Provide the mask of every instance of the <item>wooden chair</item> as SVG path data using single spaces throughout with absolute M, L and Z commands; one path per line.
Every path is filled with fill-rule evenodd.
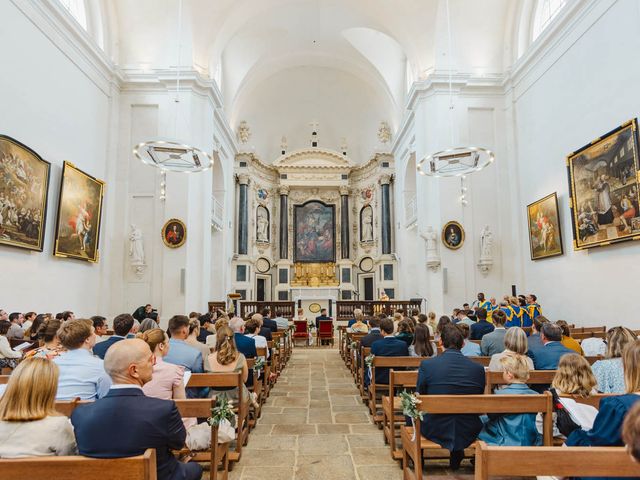
M 535 385 L 549 385 L 551 384 L 556 373 L 556 370 L 532 370 L 528 381 L 526 382 L 528 386 Z M 492 393 L 495 387 L 505 385 L 507 384 L 503 377 L 502 372 L 485 371 L 486 376 L 485 393 L 488 394 Z
M 368 393 L 365 389 L 365 372 L 366 368 L 365 362 L 365 358 L 370 355 L 371 347 L 359 347 L 359 357 L 357 368 L 357 382 L 358 388 L 360 392 L 361 397 L 364 403 L 368 403 Z M 358 354 L 357 349 L 355 354 Z
M 235 406 L 234 411 L 237 416 L 236 433 L 237 431 L 235 451 L 229 452 L 229 461 L 236 462 L 240 460 L 242 453 L 242 448 L 248 441 L 249 429 L 248 406 L 244 399 L 243 391 L 241 373 L 202 373 L 198 374 L 192 374 L 187 385 L 187 387 L 230 388 L 236 387 L 238 391 L 238 400 Z
M 253 371 L 253 380 L 252 385 L 247 387 L 250 393 L 255 394 L 258 406 L 256 408 L 252 403 L 249 407 L 248 415 L 249 419 L 249 430 L 255 428 L 258 419 L 261 415 L 261 408 L 262 404 L 260 400 L 263 394 L 262 391 L 262 384 L 264 376 L 264 370 L 261 372 L 262 378 L 258 380 L 256 373 Z M 252 372 L 255 365 L 256 358 L 248 358 L 246 360 L 249 371 Z
M 569 477 L 593 476 L 598 477 L 640 477 L 640 464 L 634 462 L 624 447 L 491 447 L 480 441 L 476 443 L 475 480 L 488 480 L 491 476 L 512 477 L 546 476 Z
M 390 446 L 391 456 L 394 460 L 402 460 L 402 449 L 398 447 L 396 439 L 400 437 L 400 427 L 405 423 L 405 418 L 402 412 L 400 397 L 395 395 L 400 388 L 404 390 L 415 391 L 417 383 L 418 371 L 396 371 L 392 369 L 389 373 L 389 395 L 382 396 L 383 426 L 383 433 L 385 437 L 385 442 Z
M 271 386 L 269 382 L 269 378 L 271 371 L 271 353 L 268 347 L 264 347 L 258 348 L 257 346 L 256 351 L 258 357 L 262 357 L 265 359 L 264 366 L 262 373 L 261 381 L 262 385 L 260 395 L 258 400 L 261 405 L 265 403 L 266 399 L 269 395 Z M 267 352 L 269 352 L 269 358 L 267 358 Z
M 388 395 L 389 389 L 389 384 L 377 384 L 375 378 L 377 368 L 384 368 L 400 370 L 410 369 L 417 370 L 421 363 L 426 358 L 418 357 L 393 357 L 375 356 L 372 363 L 371 370 L 371 377 L 368 389 L 369 409 L 375 423 L 381 426 L 383 419 L 381 401 L 385 391 Z
M 293 334 L 293 338 L 294 346 L 296 340 L 303 340 L 303 345 L 308 347 L 309 341 L 309 330 L 307 321 L 294 320 L 294 325 L 295 329 Z
M 319 320 L 319 326 L 316 339 L 317 346 L 320 346 L 323 340 L 329 340 L 333 347 L 334 343 L 333 320 Z
M 552 439 L 552 415 L 553 411 L 552 396 L 548 391 L 541 395 L 420 395 L 418 409 L 423 412 L 431 414 L 477 414 L 498 413 L 502 414 L 515 413 L 543 413 L 543 445 L 551 445 Z M 415 424 L 415 437 L 413 427 L 402 426 L 401 431 L 404 480 L 422 480 L 423 476 L 422 460 L 426 452 L 431 450 L 442 451 L 441 446 L 422 436 L 420 432 L 421 423 L 418 419 Z M 411 459 L 414 466 L 414 471 L 409 468 L 409 459 Z
M 94 480 L 98 477 L 102 480 L 157 480 L 156 459 L 156 450 L 150 448 L 145 451 L 143 455 L 133 457 L 112 459 L 100 459 L 77 456 L 30 457 L 15 459 L 0 459 L 0 480 L 14 480 L 18 479 L 43 480 L 70 478 L 77 480 Z
M 199 462 L 209 462 L 210 466 L 210 480 L 217 480 L 218 476 L 218 467 L 222 467 L 223 480 L 227 480 L 229 468 L 229 443 L 218 444 L 218 426 L 211 426 L 211 441 L 210 448 L 206 450 L 190 451 L 185 448 L 176 452 L 178 455 L 190 453 L 193 457 L 193 460 Z M 185 399 L 175 400 L 176 405 L 180 413 L 183 418 L 206 418 L 211 416 L 211 411 L 216 402 L 216 398 L 206 399 Z
M 491 356 L 470 356 L 469 359 L 485 367 L 489 366 L 491 360 Z

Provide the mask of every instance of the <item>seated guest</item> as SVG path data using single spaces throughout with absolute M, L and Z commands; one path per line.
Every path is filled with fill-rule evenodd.
M 263 322 L 264 320 L 262 315 L 257 313 L 251 316 L 250 319 L 252 319 L 259 323 L 260 328 L 259 329 L 258 334 L 263 337 L 268 341 L 272 341 L 272 333 L 271 329 L 265 326 L 264 326 Z
M 89 318 L 93 323 L 94 328 L 97 338 L 97 344 L 110 338 L 107 334 L 108 332 L 108 326 L 105 317 L 99 316 L 93 316 Z
M 502 371 L 502 364 L 500 363 L 500 359 L 511 354 L 525 355 L 529 371 L 534 369 L 533 362 L 530 357 L 526 356 L 528 349 L 528 342 L 526 334 L 522 328 L 516 327 L 512 327 L 506 331 L 504 339 L 505 349 L 503 352 L 492 355 L 488 369 L 490 371 Z
M 132 327 L 129 333 L 127 334 L 126 338 L 133 339 L 131 338 L 136 338 L 136 335 L 139 331 L 140 327 L 140 323 L 141 322 L 136 319 L 134 319 Z
M 83 400 L 93 400 L 104 397 L 108 392 L 111 385 L 111 379 L 105 372 L 102 360 L 91 353 L 96 341 L 96 337 L 92 321 L 87 319 L 75 319 L 63 322 L 57 333 L 61 345 L 68 351 L 52 359 L 60 369 L 57 395 L 56 400 L 72 400 L 78 397 Z
M 589 362 L 583 357 L 573 352 L 562 356 L 560 360 L 551 386 L 556 389 L 559 395 L 573 395 L 582 397 L 586 397 L 597 393 L 596 387 L 597 382 Z
M 93 349 L 93 353 L 103 360 L 107 350 L 114 344 L 125 339 L 131 331 L 134 324 L 134 319 L 132 315 L 128 314 L 120 314 L 114 318 L 113 324 L 114 334 L 108 339 L 97 344 Z
M 189 335 L 189 321 L 187 317 L 183 315 L 175 315 L 169 320 L 168 329 L 170 336 L 170 349 L 164 360 L 169 363 L 182 366 L 193 373 L 203 373 L 203 360 L 201 352 L 185 342 Z
M 7 339 L 23 339 L 25 335 L 25 331 L 22 326 L 24 319 L 23 314 L 18 312 L 12 312 L 9 316 L 10 327 L 6 335 Z
M 8 340 L 7 335 L 12 324 L 8 321 L 4 320 L 0 320 L 0 368 L 16 368 L 19 359 L 22 358 L 22 353 L 12 349 Z
M 76 318 L 74 312 L 70 311 L 67 310 L 67 311 L 62 312 L 62 321 L 65 322 L 69 320 L 72 320 Z
M 320 315 L 316 317 L 315 321 L 316 329 L 319 329 L 319 322 L 323 320 L 332 320 L 332 318 L 328 316 L 327 315 L 327 309 L 323 308 L 320 313 L 322 313 Z
M 458 315 L 459 314 L 461 310 L 458 308 L 454 308 L 451 317 L 452 323 L 456 324 L 459 322 Z
M 407 319 L 403 319 L 398 323 L 397 328 L 397 332 L 395 335 L 396 338 L 405 342 L 408 346 L 412 344 L 413 340 L 413 327 L 411 322 Z
M 447 324 L 452 324 L 452 323 L 449 317 L 445 315 L 444 315 L 439 318 L 436 328 L 436 337 L 438 340 L 440 336 L 442 331 Z
M 268 343 L 266 338 L 258 334 L 260 330 L 260 322 L 252 317 L 252 318 L 245 323 L 245 336 L 254 339 L 256 348 L 267 348 L 267 357 L 269 354 Z
M 463 335 L 455 325 L 444 325 L 441 336 L 441 342 L 444 348 L 443 352 L 434 358 L 425 360 L 420 365 L 417 383 L 417 390 L 418 394 L 441 395 L 460 395 L 483 394 L 485 386 L 485 372 L 482 366 L 463 356 L 460 350 L 463 344 Z M 458 469 L 464 456 L 464 451 L 477 437 L 482 428 L 482 423 L 476 414 L 427 414 L 421 425 L 422 435 L 451 452 L 450 459 L 450 465 L 452 469 Z
M 211 313 L 208 313 L 201 315 L 197 318 L 199 322 L 200 328 L 199 334 L 197 340 L 202 343 L 206 345 L 206 339 L 209 335 L 213 333 L 214 325 Z
M 201 315 L 201 313 L 193 311 L 191 312 L 190 312 L 188 316 L 189 320 L 194 319 L 192 318 L 198 319 Z
M 432 342 L 428 326 L 424 323 L 418 323 L 415 328 L 413 341 L 408 350 L 411 357 L 434 357 L 437 353 L 437 346 Z
M 614 327 L 607 332 L 606 337 L 606 350 L 605 359 L 596 361 L 591 367 L 597 381 L 597 390 L 603 393 L 623 394 L 625 390 L 624 379 L 624 374 L 622 366 L 622 355 L 626 346 L 635 342 L 636 336 L 633 332 L 624 327 Z
M 270 318 L 271 312 L 269 307 L 263 308 L 262 315 L 263 318 L 262 321 L 263 326 L 268 328 L 273 332 L 277 332 L 278 328 L 278 326 L 276 322 Z
M 394 334 L 398 332 L 398 326 L 400 322 L 401 320 L 402 322 L 403 317 L 402 313 L 401 313 L 397 311 L 393 314 L 394 330 Z
M 543 347 L 528 351 L 528 354 L 532 359 L 536 370 L 556 370 L 561 357 L 568 353 L 575 353 L 561 344 L 562 332 L 560 327 L 549 322 L 543 324 L 540 336 Z
M 146 304 L 148 305 L 138 307 L 132 315 L 134 319 L 135 319 L 141 322 L 146 318 L 150 318 L 154 320 L 158 321 L 158 315 L 156 310 L 150 304 Z
M 60 343 L 57 333 L 61 325 L 61 320 L 48 320 L 40 326 L 39 333 L 39 337 L 40 347 L 27 353 L 26 357 L 46 358 L 50 360 L 58 356 L 66 351 Z
M 34 313 L 33 321 L 28 328 L 25 328 L 25 339 L 32 341 L 37 341 L 37 333 L 39 328 L 46 319 L 46 317 L 44 314 L 40 314 L 36 315 L 33 311 L 28 313 Z M 23 328 L 26 323 L 26 320 L 24 325 L 23 323 Z
M 540 334 L 543 324 L 548 322 L 547 318 L 542 316 L 538 316 L 533 320 L 531 329 L 531 333 L 528 338 L 528 350 L 530 351 L 539 348 L 544 347 L 540 338 Z
M 76 451 L 76 441 L 71 423 L 67 417 L 56 412 L 54 403 L 58 381 L 59 369 L 56 364 L 42 358 L 30 358 L 22 362 L 17 367 L 9 379 L 6 389 L 0 401 L 0 458 L 14 458 L 40 456 L 55 456 L 74 455 Z
M 569 327 L 567 322 L 563 320 L 558 320 L 555 322 L 562 330 L 562 338 L 561 342 L 565 347 L 570 349 L 574 351 L 580 355 L 584 355 L 584 353 L 580 343 L 571 337 L 571 331 Z
M 214 325 L 214 333 L 207 337 L 207 345 L 212 352 L 215 348 L 217 330 L 223 326 L 229 326 L 229 320 L 226 316 L 217 319 Z
M 541 437 L 536 429 L 536 413 L 525 413 L 523 414 L 489 414 L 488 419 L 477 438 L 491 445 L 504 446 L 534 446 L 541 445 Z M 530 388 L 525 384 L 529 378 L 529 358 L 520 354 L 513 353 L 499 358 L 500 368 L 503 372 L 503 377 L 507 384 L 504 388 L 496 390 L 495 394 L 502 395 L 534 395 L 538 393 Z
M 289 320 L 281 315 L 277 315 L 273 320 L 277 325 L 278 330 L 280 331 L 284 330 L 288 330 L 288 329 L 290 325 Z
M 158 328 L 158 323 L 154 320 L 150 318 L 146 318 L 140 323 L 140 327 L 138 331 L 138 333 L 142 333 L 146 331 Z
M 348 321 L 347 327 L 350 328 L 351 328 L 353 324 L 357 322 L 358 317 L 362 317 L 363 315 L 362 310 L 358 308 L 356 308 L 353 310 L 353 314 L 354 318 L 353 318 Z
M 640 462 L 640 403 L 636 403 L 630 410 L 626 416 L 624 421 L 622 433 L 622 438 L 629 453 L 636 462 Z
M 369 326 L 370 328 L 369 333 L 360 339 L 360 343 L 361 347 L 372 347 L 373 343 L 380 340 L 384 338 L 381 332 L 380 326 L 381 324 L 381 318 L 375 316 L 369 320 Z
M 585 356 L 592 357 L 602 357 L 606 355 L 607 345 L 602 338 L 594 337 L 583 339 L 580 345 L 583 350 Z
M 24 314 L 23 318 L 23 322 L 21 326 L 25 333 L 25 338 L 29 337 L 28 336 L 28 332 L 31 327 L 36 316 L 36 312 L 28 312 Z
M 352 324 L 351 320 L 348 326 L 351 330 L 351 332 L 355 332 L 366 333 L 369 331 L 369 327 L 367 325 L 364 321 L 364 316 L 360 309 L 355 309 L 354 312 L 355 317 Z
M 502 310 L 498 310 L 494 312 L 492 317 L 494 326 L 494 330 L 483 335 L 481 341 L 481 347 L 482 355 L 487 356 L 491 356 L 495 354 L 500 353 L 505 350 L 504 340 L 506 333 L 505 324 L 506 320 L 506 316 Z
M 459 323 L 455 326 L 460 329 L 461 333 L 463 334 L 464 342 L 461 351 L 464 356 L 481 356 L 481 347 L 477 343 L 469 341 L 470 329 L 469 325 L 463 323 Z
M 494 331 L 495 326 L 487 321 L 487 311 L 484 309 L 480 309 L 476 311 L 476 316 L 477 320 L 471 327 L 470 339 L 475 340 L 481 340 L 484 335 Z
M 204 371 L 209 371 L 208 356 L 211 352 L 210 348 L 204 344 L 198 341 L 198 337 L 200 332 L 200 323 L 198 318 L 193 318 L 189 320 L 189 336 L 185 339 L 185 343 L 189 345 L 197 350 L 201 353 L 203 360 L 203 365 Z
M 149 397 L 144 394 L 142 387 L 152 379 L 154 355 L 147 344 L 139 339 L 127 339 L 112 345 L 105 357 L 105 368 L 114 383 L 107 396 L 93 403 L 77 407 L 73 412 L 71 418 L 75 431 L 79 453 L 88 457 L 101 458 L 118 458 L 142 455 L 147 448 L 154 448 L 156 452 L 157 480 L 200 480 L 203 469 L 196 463 L 180 463 L 170 450 L 183 448 L 186 437 L 186 431 L 178 409 L 173 401 Z
M 625 394 L 606 397 L 600 401 L 600 409 L 594 421 L 592 430 L 585 430 L 578 428 L 567 435 L 566 446 L 622 446 L 623 442 L 621 437 L 623 420 L 626 415 L 640 400 L 640 341 L 636 340 L 625 348 L 623 355 L 623 362 L 625 386 Z
M 229 327 L 234 333 L 235 346 L 239 352 L 243 354 L 245 358 L 255 358 L 257 355 L 255 340 L 244 335 L 245 329 L 245 323 L 240 317 L 233 317 L 229 323 Z M 249 372 L 247 383 L 248 386 L 253 385 L 253 373 Z M 216 345 L 218 345 L 218 340 L 216 337 Z M 218 335 L 220 330 L 218 330 Z
M 409 356 L 408 347 L 406 342 L 393 336 L 393 320 L 386 318 L 381 322 L 381 332 L 383 336 L 382 340 L 374 342 L 371 346 L 371 354 L 377 356 L 393 357 L 396 356 Z M 388 384 L 389 378 L 389 368 L 376 368 L 375 382 L 379 384 Z M 365 384 L 367 385 L 371 382 L 367 375 L 365 378 Z
M 244 401 L 255 403 L 255 397 L 251 396 L 246 386 L 249 376 L 249 371 L 245 356 L 238 350 L 235 340 L 237 337 L 229 327 L 221 327 L 218 331 L 217 335 L 215 352 L 209 355 L 209 362 L 213 373 L 241 373 L 243 393 L 242 391 Z M 229 399 L 238 401 L 238 389 L 235 387 L 228 389 L 211 389 L 210 394 L 212 396 L 224 393 Z
M 431 311 L 427 313 L 427 318 L 426 322 L 429 327 L 431 336 L 434 337 L 434 336 L 436 332 L 437 325 L 435 312 Z
M 477 322 L 475 322 L 469 318 L 464 310 L 459 310 L 457 314 L 457 322 L 455 323 L 463 323 L 469 325 L 467 326 L 471 326 L 476 323 Z
M 182 399 L 186 398 L 184 379 L 184 367 L 177 365 L 165 362 L 164 358 L 170 349 L 169 338 L 165 332 L 159 328 L 155 328 L 137 334 L 137 338 L 143 340 L 149 347 L 155 358 L 155 362 L 153 366 L 152 379 L 141 387 L 146 396 L 168 400 L 173 399 Z

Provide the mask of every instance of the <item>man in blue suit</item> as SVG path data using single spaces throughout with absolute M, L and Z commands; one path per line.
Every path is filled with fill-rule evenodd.
M 96 344 L 93 348 L 93 353 L 103 360 L 108 349 L 115 343 L 125 339 L 131 330 L 134 324 L 134 319 L 132 315 L 128 314 L 121 314 L 116 316 L 113 323 L 114 329 L 114 335 L 102 342 Z
M 381 332 L 384 338 L 371 345 L 371 354 L 377 356 L 391 357 L 398 356 L 409 356 L 408 347 L 407 343 L 402 340 L 393 337 L 394 325 L 392 318 L 385 318 L 381 323 Z M 389 368 L 376 368 L 375 377 L 376 384 L 389 384 Z M 371 382 L 366 382 L 367 385 Z
M 186 431 L 180 414 L 174 402 L 145 396 L 141 387 L 152 379 L 154 356 L 146 343 L 138 339 L 128 339 L 116 343 L 108 351 L 103 364 L 113 383 L 106 397 L 89 404 L 77 407 L 71 417 L 76 437 L 79 454 L 96 458 L 120 458 L 141 455 L 148 447 L 156 450 L 157 480 L 197 480 L 201 478 L 202 468 L 196 463 L 180 463 L 170 450 L 183 448 L 186 437 Z
M 576 353 L 561 344 L 562 336 L 562 329 L 557 325 L 551 322 L 547 322 L 542 325 L 540 336 L 543 346 L 528 351 L 528 354 L 532 359 L 536 370 L 556 370 L 558 366 L 561 357 L 566 354 Z
M 460 395 L 483 394 L 485 385 L 485 374 L 484 367 L 465 357 L 460 351 L 464 341 L 462 333 L 455 325 L 445 325 L 441 334 L 441 340 L 445 351 L 433 358 L 422 361 L 419 370 L 417 385 L 418 394 L 443 395 Z M 427 414 L 421 425 L 421 431 L 422 435 L 450 451 L 450 467 L 454 470 L 458 469 L 464 456 L 464 451 L 477 437 L 483 425 L 478 415 L 470 414 Z
M 237 350 L 247 358 L 253 358 L 257 357 L 257 353 L 255 341 L 253 338 L 244 335 L 245 327 L 245 322 L 239 317 L 235 317 L 230 320 L 229 327 L 234 331 L 234 338 Z M 253 371 L 250 369 L 246 385 L 251 387 L 253 384 Z
M 277 322 L 271 319 L 270 316 L 271 312 L 269 308 L 268 307 L 263 309 L 262 313 L 263 321 L 263 326 L 269 328 L 272 332 L 276 332 L 278 331 L 278 327 Z
M 542 325 L 548 321 L 546 317 L 540 316 L 534 319 L 532 325 L 532 329 L 531 333 L 528 338 L 528 350 L 530 351 L 539 348 L 544 347 L 540 338 L 540 334 L 542 327 Z
M 487 311 L 484 309 L 480 309 L 476 311 L 477 322 L 469 327 L 471 328 L 470 339 L 473 340 L 481 340 L 485 334 L 493 332 L 494 328 L 492 324 L 487 321 Z

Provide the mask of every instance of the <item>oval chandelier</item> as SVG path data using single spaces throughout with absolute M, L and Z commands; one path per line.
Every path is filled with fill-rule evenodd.
M 436 177 L 462 177 L 463 181 L 466 175 L 481 170 L 495 161 L 495 154 L 490 150 L 484 147 L 464 146 L 454 147 L 454 119 L 453 114 L 454 108 L 452 86 L 452 67 L 451 54 L 452 50 L 451 41 L 451 23 L 449 5 L 449 0 L 446 0 L 446 11 L 448 43 L 449 73 L 448 77 L 449 89 L 449 114 L 451 141 L 452 147 L 429 155 L 421 159 L 417 165 L 417 171 L 422 175 Z M 463 191 L 462 200 L 464 205 L 466 188 L 462 185 Z
M 167 139 L 163 140 L 156 139 L 140 143 L 133 148 L 133 154 L 144 163 L 160 169 L 163 175 L 167 172 L 194 173 L 203 171 L 212 167 L 214 163 L 213 157 L 201 149 L 182 142 Z M 177 29 L 178 33 L 176 83 L 176 95 L 174 101 L 176 107 L 174 119 L 174 136 L 177 136 L 177 123 L 179 115 L 180 98 L 179 100 L 181 73 L 181 49 L 182 27 L 182 9 L 183 1 L 179 0 L 178 7 L 178 22 Z

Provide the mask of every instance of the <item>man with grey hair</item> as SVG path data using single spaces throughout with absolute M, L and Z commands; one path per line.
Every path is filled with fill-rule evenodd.
M 562 329 L 554 323 L 548 322 L 542 324 L 540 335 L 540 340 L 544 346 L 528 351 L 528 355 L 533 359 L 535 370 L 556 370 L 558 366 L 561 357 L 566 354 L 576 353 L 562 345 Z
M 142 386 L 151 380 L 155 358 L 146 342 L 138 339 L 126 339 L 112 345 L 107 352 L 104 361 L 104 368 L 112 380 L 112 385 L 107 396 L 90 404 L 80 406 L 75 409 L 71 417 L 76 437 L 79 454 L 96 458 L 116 458 L 137 456 L 143 454 L 148 447 L 156 450 L 157 480 L 196 480 L 201 478 L 202 468 L 196 463 L 179 463 L 170 450 L 183 448 L 186 437 L 186 431 L 175 402 L 146 396 L 142 390 Z
M 247 358 L 253 358 L 257 357 L 256 343 L 254 339 L 244 335 L 245 327 L 245 322 L 239 317 L 233 317 L 229 323 L 229 327 L 234 331 L 234 338 L 237 350 Z M 247 382 L 246 381 L 247 386 L 251 386 L 253 383 L 253 376 L 250 370 Z

